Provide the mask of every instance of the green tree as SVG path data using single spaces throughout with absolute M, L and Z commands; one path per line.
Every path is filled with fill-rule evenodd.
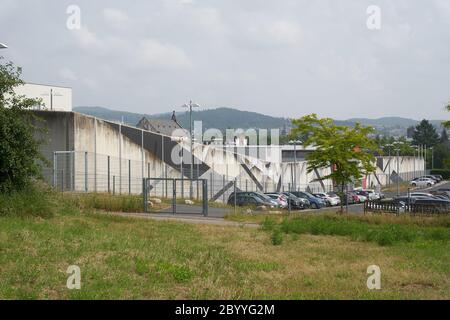
M 24 83 L 20 79 L 21 69 L 14 66 L 11 62 L 3 63 L 3 57 L 0 57 L 0 192 L 4 193 L 22 189 L 27 186 L 31 179 L 40 175 L 40 167 L 37 160 L 45 161 L 39 152 L 39 144 L 43 141 L 37 141 L 34 136 L 34 132 L 42 130 L 37 129 L 34 124 L 36 119 L 30 109 L 30 108 L 40 102 L 38 100 L 30 99 L 15 94 L 14 88 Z
M 375 161 L 374 153 L 378 150 L 375 140 L 368 136 L 375 131 L 370 127 L 364 127 L 358 124 L 353 127 L 335 125 L 333 120 L 329 118 L 319 119 L 316 114 L 312 114 L 293 121 L 294 128 L 292 134 L 296 136 L 301 136 L 308 137 L 304 142 L 304 146 L 312 146 L 316 148 L 307 157 L 308 164 L 307 171 L 311 172 L 318 169 L 332 168 L 330 174 L 325 175 L 317 180 L 324 180 L 331 179 L 344 191 L 345 185 L 355 180 L 359 180 L 364 176 L 374 172 L 376 169 L 374 165 Z M 341 211 L 343 211 L 343 204 L 341 201 Z
M 446 121 L 442 123 L 444 127 L 445 128 L 450 129 L 450 121 Z M 450 104 L 449 104 L 445 107 L 447 111 L 450 111 Z
M 439 136 L 434 127 L 429 121 L 424 119 L 415 127 L 415 130 L 413 136 L 413 143 L 416 145 L 425 145 L 428 147 L 433 147 L 439 143 Z
M 447 146 L 449 142 L 448 133 L 447 135 L 447 130 L 445 127 L 442 131 L 440 138 L 440 143 L 442 144 L 446 144 Z

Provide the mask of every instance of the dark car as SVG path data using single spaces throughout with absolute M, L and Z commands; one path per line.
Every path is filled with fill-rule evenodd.
M 282 192 L 287 198 L 291 206 L 291 209 L 295 209 L 294 210 L 298 209 L 303 210 L 301 209 L 309 208 L 310 204 L 310 203 L 307 199 L 299 198 L 291 193 L 289 192 Z
M 236 198 L 236 205 L 239 206 L 247 206 L 258 207 L 263 206 L 271 208 L 275 207 L 274 203 L 271 201 L 266 200 L 254 194 L 244 193 L 237 193 Z M 234 197 L 236 196 L 233 194 L 229 197 L 228 201 L 228 205 L 234 205 L 235 201 Z
M 264 202 L 271 203 L 272 206 L 276 206 L 279 204 L 273 199 L 272 199 L 266 195 L 258 192 L 254 192 L 250 191 L 251 192 L 237 192 L 238 197 L 239 195 L 254 196 L 261 199 Z M 230 199 L 234 198 L 234 192 L 232 192 L 229 197 L 227 203 L 230 203 Z
M 314 209 L 318 209 L 322 208 L 326 206 L 326 202 L 322 199 L 314 196 L 308 192 L 296 191 L 292 192 L 291 193 L 300 198 L 302 198 L 307 199 L 310 203 L 310 207 Z
M 435 177 L 435 180 L 436 178 L 438 182 L 440 182 L 444 180 L 442 175 L 438 175 L 434 174 L 431 176 Z

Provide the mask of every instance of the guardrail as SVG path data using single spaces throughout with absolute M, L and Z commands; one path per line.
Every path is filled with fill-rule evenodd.
M 450 214 L 450 206 L 446 204 L 409 204 L 401 205 L 398 203 L 391 201 L 366 201 L 364 204 L 364 213 L 393 213 L 398 215 L 402 213 L 409 214 Z

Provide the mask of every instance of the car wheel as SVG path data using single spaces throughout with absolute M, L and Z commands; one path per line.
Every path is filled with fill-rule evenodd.
M 413 188 L 414 187 L 417 187 L 417 184 L 416 183 L 412 183 Z
M 428 183 L 427 186 L 430 187 L 433 185 L 430 183 Z
M 316 209 L 318 209 L 318 207 L 316 203 L 313 203 L 311 206 L 311 208 Z

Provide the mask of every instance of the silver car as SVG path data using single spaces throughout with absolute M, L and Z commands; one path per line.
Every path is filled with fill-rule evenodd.
M 435 180 L 429 179 L 431 178 L 419 178 L 419 179 L 411 181 L 410 185 L 414 187 L 418 187 L 422 188 L 429 187 L 433 186 L 435 184 Z

